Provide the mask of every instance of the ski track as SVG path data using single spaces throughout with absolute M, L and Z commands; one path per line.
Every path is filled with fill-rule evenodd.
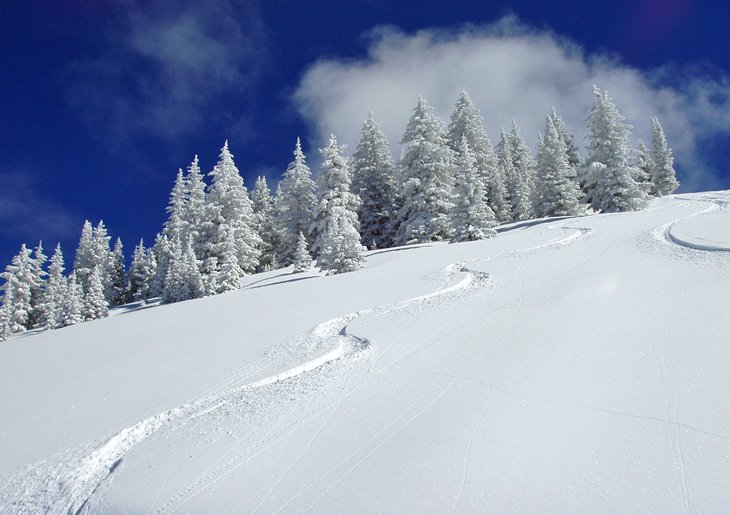
M 62 452 L 48 459 L 29 466 L 9 477 L 0 501 L 0 511 L 40 511 L 48 513 L 79 513 L 87 509 L 90 499 L 136 446 L 161 430 L 176 423 L 184 423 L 206 415 L 226 405 L 229 398 L 241 393 L 274 385 L 308 373 L 347 356 L 359 353 L 370 345 L 370 340 L 348 334 L 347 327 L 350 322 L 367 314 L 381 316 L 415 306 L 425 306 L 432 300 L 484 286 L 489 280 L 488 274 L 468 269 L 461 262 L 446 266 L 444 271 L 450 281 L 459 274 L 465 275 L 460 281 L 430 293 L 404 300 L 392 305 L 358 311 L 331 319 L 319 324 L 306 335 L 306 341 L 323 344 L 334 340 L 335 345 L 327 352 L 281 372 L 239 385 L 243 372 L 217 388 L 201 395 L 188 403 L 159 413 L 121 430 L 96 447 L 82 446 Z M 480 263 L 508 254 L 560 246 L 577 240 L 589 230 L 566 227 L 563 222 L 547 226 L 551 229 L 571 230 L 570 234 L 543 244 L 473 260 Z M 321 495 L 308 509 L 312 508 L 321 497 L 403 428 L 432 405 L 449 389 L 450 384 L 441 393 L 397 429 Z M 257 451 L 256 456 L 291 432 L 285 430 L 283 435 L 266 444 L 266 439 L 247 451 Z M 321 431 L 322 425 L 310 443 L 287 469 L 273 487 L 272 492 L 284 476 L 302 457 Z M 186 501 L 178 497 L 157 509 L 158 513 Z M 307 423 L 333 404 L 329 404 L 310 417 L 303 417 L 297 427 Z M 464 353 L 465 348 L 449 366 L 448 371 Z M 335 404 L 339 406 L 348 393 L 344 393 Z M 430 388 L 403 413 L 407 413 Z M 396 417 L 382 432 L 402 417 Z M 187 500 L 193 496 L 183 495 Z M 245 369 L 250 374 L 250 366 Z M 263 505 L 264 499 L 257 508 Z

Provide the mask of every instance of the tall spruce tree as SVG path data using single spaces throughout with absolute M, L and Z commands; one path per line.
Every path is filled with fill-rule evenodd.
M 48 259 L 43 250 L 42 242 L 39 242 L 34 250 L 31 262 L 31 266 L 33 278 L 33 283 L 31 291 L 31 304 L 32 308 L 29 323 L 30 327 L 41 327 L 45 326 L 45 321 L 44 306 L 47 283 L 46 279 L 48 274 L 43 268 Z
M 656 117 L 651 119 L 652 129 L 652 147 L 651 154 L 653 167 L 652 168 L 652 178 L 655 188 L 652 193 L 659 197 L 673 193 L 679 186 L 673 164 L 673 157 L 672 152 L 668 145 L 663 129 Z
M 448 141 L 450 147 L 457 155 L 460 151 L 462 138 L 466 138 L 468 146 L 473 157 L 476 170 L 476 179 L 482 181 L 482 188 L 488 205 L 501 221 L 509 217 L 509 207 L 506 186 L 499 167 L 497 157 L 488 135 L 482 115 L 475 106 L 466 92 L 462 90 L 451 117 L 451 121 L 448 128 Z
M 64 263 L 63 256 L 60 244 L 58 244 L 50 261 L 48 273 L 48 280 L 43 303 L 43 312 L 42 323 L 44 327 L 51 329 L 59 327 L 63 325 L 63 305 L 67 292 L 68 287 L 66 278 L 64 276 Z
M 315 193 L 316 186 L 313 180 L 298 137 L 294 151 L 294 159 L 288 166 L 277 189 L 277 194 L 275 198 L 275 224 L 278 237 L 278 245 L 276 250 L 277 260 L 281 266 L 287 266 L 293 263 L 296 252 L 299 232 L 308 236 L 312 219 L 312 213 L 317 200 Z
M 446 137 L 444 124 L 435 115 L 432 107 L 419 95 L 417 105 L 410 119 L 401 142 L 405 147 L 401 163 L 399 182 L 400 195 L 403 203 L 398 214 L 399 232 L 396 240 L 396 244 L 408 244 L 449 239 L 452 233 L 448 214 L 452 205 L 454 162 L 454 153 L 449 147 Z
M 116 305 L 121 305 L 127 302 L 127 281 L 122 242 L 120 238 L 117 238 L 110 259 L 110 269 L 111 279 L 112 297 L 111 302 Z
M 260 236 L 262 241 L 261 248 L 261 254 L 259 262 L 259 270 L 264 271 L 275 269 L 277 265 L 275 251 L 277 240 L 274 225 L 274 210 L 273 199 L 265 177 L 259 176 L 256 181 L 251 197 L 257 232 Z
M 370 249 L 392 247 L 395 238 L 396 194 L 396 169 L 386 137 L 371 112 L 361 128 L 359 141 L 353 155 L 352 166 L 353 175 L 351 191 L 360 197 L 361 202 L 358 212 L 362 244 Z
M 357 213 L 360 203 L 359 197 L 350 191 L 351 179 L 351 173 L 349 164 L 343 153 L 343 147 L 338 146 L 335 135 L 331 134 L 327 146 L 321 149 L 322 162 L 318 179 L 318 188 L 319 196 L 313 211 L 313 218 L 310 233 L 313 243 L 311 251 L 315 258 L 319 256 L 328 227 L 332 223 L 334 215 L 343 216 L 347 219 L 343 223 L 351 225 L 357 233 L 359 226 Z
M 624 123 L 624 118 L 620 113 L 606 91 L 601 91 L 595 85 L 593 90 L 594 100 L 588 120 L 589 136 L 588 156 L 585 163 L 585 171 L 583 180 L 584 190 L 594 209 L 603 212 L 625 211 L 642 209 L 646 205 L 647 197 L 636 182 L 634 178 L 637 172 L 631 162 L 631 151 L 628 145 L 628 138 L 630 134 L 630 126 Z
M 537 160 L 537 189 L 535 209 L 537 216 L 576 216 L 582 214 L 584 210 L 580 201 L 581 195 L 579 188 L 575 169 L 570 164 L 564 139 L 556 126 L 552 116 L 547 116 L 545 131 L 538 145 Z
M 225 247 L 227 242 L 220 239 L 225 232 L 218 231 L 219 225 L 228 225 L 233 232 L 233 237 L 236 247 L 236 254 L 240 268 L 246 273 L 253 273 L 257 268 L 261 251 L 261 239 L 256 231 L 254 215 L 250 199 L 243 180 L 235 163 L 226 141 L 220 153 L 219 161 L 209 174 L 212 178 L 207 199 L 207 204 L 209 212 L 208 219 L 212 222 L 213 226 L 208 234 L 211 238 L 207 243 L 208 257 L 217 257 L 217 264 L 220 265 Z
M 526 220 L 534 217 L 535 179 L 535 165 L 529 149 L 518 128 L 517 123 L 513 120 L 508 138 L 514 171 L 514 176 L 510 191 L 513 220 Z
M 451 223 L 454 232 L 451 241 L 455 242 L 479 240 L 492 237 L 496 234 L 494 227 L 497 223 L 494 213 L 487 203 L 484 191 L 484 182 L 480 176 L 470 149 L 466 135 L 463 134 L 461 144 L 458 150 L 454 204 L 450 212 Z
M 513 184 L 515 184 L 517 176 L 513 159 L 511 146 L 509 142 L 509 136 L 502 127 L 500 140 L 495 149 L 497 157 L 497 163 L 499 171 L 505 185 L 506 193 L 505 197 L 506 201 L 507 212 L 499 213 L 501 222 L 511 221 L 513 218 L 513 208 L 511 192 Z

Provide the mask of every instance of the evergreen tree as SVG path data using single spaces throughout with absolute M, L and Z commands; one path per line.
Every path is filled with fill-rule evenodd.
M 630 126 L 624 123 L 624 117 L 621 115 L 606 91 L 600 91 L 595 85 L 593 90 L 594 102 L 588 119 L 589 137 L 588 157 L 585 164 L 586 170 L 583 180 L 585 193 L 594 209 L 603 212 L 625 211 L 642 209 L 646 204 L 647 198 L 633 178 L 638 174 L 630 162 L 630 151 L 627 141 L 630 134 Z
M 221 249 L 221 259 L 219 269 L 217 276 L 216 293 L 220 293 L 233 290 L 239 289 L 241 285 L 241 281 L 244 276 L 244 272 L 240 267 L 237 260 L 236 247 L 233 237 L 233 231 L 225 225 L 221 225 L 218 229 L 225 232 L 220 238 L 224 243 Z M 192 287 L 197 289 L 197 286 Z
M 62 312 L 62 325 L 69 326 L 84 322 L 84 304 L 82 288 L 77 279 L 75 271 L 73 271 L 67 281 L 67 288 L 63 303 Z
M 506 187 L 498 165 L 498 160 L 487 133 L 484 121 L 479 111 L 474 105 L 466 92 L 462 91 L 451 117 L 451 122 L 448 129 L 448 141 L 450 147 L 457 155 L 460 151 L 462 138 L 466 137 L 467 143 L 473 157 L 476 170 L 476 178 L 482 182 L 482 186 L 488 205 L 501 221 L 509 217 L 509 209 Z
M 197 260 L 194 253 L 192 242 L 188 239 L 183 248 L 181 241 L 176 241 L 173 251 L 173 257 L 167 272 L 161 296 L 162 303 L 172 303 L 202 297 L 205 292 L 202 276 L 199 271 Z M 234 252 L 234 258 L 237 259 Z
M 581 159 L 579 153 L 579 149 L 575 142 L 573 134 L 571 133 L 562 117 L 559 116 L 555 108 L 553 108 L 550 117 L 556 129 L 566 148 L 566 156 L 569 166 L 577 173 L 581 166 Z
M 90 321 L 108 316 L 108 304 L 104 292 L 104 286 L 102 280 L 102 274 L 99 267 L 95 267 L 89 277 L 88 289 L 85 295 L 83 310 L 83 315 L 85 320 Z
M 318 266 L 329 275 L 349 272 L 361 269 L 364 265 L 365 260 L 363 252 L 365 250 L 360 241 L 359 233 L 353 224 L 352 212 L 339 205 L 333 208 L 330 215 L 331 220 L 320 240 L 320 251 L 317 261 Z
M 154 253 L 149 250 L 145 249 L 143 240 L 141 239 L 138 245 L 135 247 L 132 261 L 129 272 L 129 280 L 128 297 L 134 301 L 146 301 L 151 295 L 151 284 L 156 274 L 156 261 L 154 257 Z
M 76 278 L 82 286 L 85 292 L 87 280 L 96 264 L 96 251 L 93 235 L 93 228 L 91 222 L 85 219 L 82 229 L 81 237 L 75 255 L 73 268 Z
M 301 233 L 300 233 L 294 262 L 293 273 L 298 273 L 310 270 L 313 264 L 313 261 L 309 252 L 307 240 L 305 236 Z
M 0 342 L 5 341 L 12 333 L 12 309 L 13 303 L 12 294 L 12 290 L 5 290 L 2 299 L 2 304 L 0 307 Z
M 254 215 L 256 223 L 256 229 L 262 240 L 259 270 L 264 271 L 275 269 L 277 264 L 276 259 L 275 250 L 277 242 L 273 219 L 274 213 L 273 199 L 265 177 L 259 176 L 256 181 L 251 197 Z
M 652 179 L 653 167 L 654 165 L 650 154 L 643 142 L 640 142 L 636 151 L 636 159 L 634 168 L 636 169 L 636 174 L 634 178 L 644 194 L 655 195 L 656 189 Z
M 653 166 L 652 171 L 652 180 L 655 186 L 654 194 L 659 197 L 673 193 L 679 186 L 673 164 L 673 157 L 672 152 L 667 143 L 664 132 L 657 118 L 655 117 L 651 119 L 652 127 L 652 149 L 651 154 Z
M 535 167 L 529 148 L 520 133 L 516 121 L 513 120 L 511 130 L 509 134 L 508 139 L 514 170 L 514 178 L 511 186 L 510 195 L 512 206 L 513 220 L 525 220 L 533 218 L 534 212 L 535 180 L 534 181 Z
M 538 146 L 537 161 L 538 184 L 536 212 L 537 216 L 576 216 L 583 213 L 583 208 L 580 200 L 581 196 L 575 171 L 568 159 L 568 154 L 565 142 L 554 122 L 554 117 L 547 116 L 545 132 Z
M 508 208 L 507 212 L 498 213 L 500 222 L 512 221 L 512 216 L 513 208 L 511 192 L 513 186 L 517 180 L 517 174 L 514 163 L 511 146 L 509 142 L 509 135 L 502 128 L 500 140 L 496 147 L 497 163 L 499 171 L 506 188 L 506 205 Z
M 175 241 L 187 238 L 190 230 L 187 211 L 189 195 L 189 182 L 183 173 L 182 169 L 179 168 L 166 211 L 168 214 L 168 218 L 164 224 L 162 233 L 166 236 L 168 240 Z
M 204 233 L 206 210 L 206 186 L 204 181 L 204 177 L 200 170 L 198 156 L 196 155 L 187 170 L 187 187 L 188 191 L 186 211 L 186 217 L 188 228 L 193 245 L 198 260 L 202 260 L 205 254 Z
M 161 296 L 164 289 L 168 272 L 173 263 L 175 256 L 175 245 L 181 243 L 178 239 L 175 243 L 162 234 L 157 233 L 151 252 L 153 256 L 155 264 L 155 274 L 150 283 L 150 288 L 149 293 L 150 297 Z
M 458 151 L 455 196 L 455 203 L 450 212 L 451 222 L 454 232 L 452 242 L 471 241 L 493 237 L 496 233 L 494 229 L 496 222 L 494 213 L 487 203 L 484 191 L 484 184 L 479 175 L 478 169 L 475 165 L 475 158 L 472 156 L 466 135 L 464 134 Z
M 300 140 L 297 139 L 294 154 L 294 159 L 288 166 L 279 185 L 275 199 L 275 222 L 278 239 L 278 246 L 276 250 L 277 260 L 282 267 L 292 264 L 295 256 L 299 232 L 308 235 L 312 219 L 312 213 L 317 200 L 315 193 L 316 187 L 311 177 L 311 172 L 305 161 L 305 157 L 302 151 Z
M 372 249 L 389 247 L 393 245 L 395 236 L 396 194 L 395 180 L 396 170 L 387 139 L 371 112 L 361 129 L 361 135 L 353 156 L 352 167 L 353 175 L 351 191 L 360 197 L 361 203 L 358 214 L 362 244 Z
M 114 296 L 114 291 L 112 281 L 112 252 L 110 248 L 111 237 L 109 236 L 103 220 L 101 220 L 93 230 L 94 256 L 94 267 L 98 269 L 99 274 L 104 294 L 107 304 L 111 303 Z
M 47 284 L 46 283 L 47 272 L 42 270 L 48 258 L 43 251 L 42 241 L 38 245 L 34 250 L 33 257 L 31 260 L 31 268 L 33 277 L 33 281 L 31 291 L 31 304 L 32 308 L 29 323 L 29 327 L 41 327 L 45 325 L 44 303 Z
M 348 161 L 342 154 L 343 148 L 337 145 L 336 137 L 331 133 L 328 145 L 320 151 L 322 158 L 322 162 L 318 180 L 318 186 L 319 197 L 313 211 L 313 220 L 310 229 L 310 234 L 314 242 L 311 249 L 312 253 L 315 257 L 319 256 L 323 239 L 328 226 L 331 223 L 334 209 L 340 207 L 347 220 L 355 229 L 359 230 L 359 222 L 356 214 L 360 204 L 360 199 L 350 191 L 351 179 L 351 173 Z
M 452 204 L 453 173 L 454 153 L 448 146 L 443 123 L 436 117 L 431 106 L 427 104 L 423 97 L 419 96 L 417 105 L 410 119 L 401 143 L 406 146 L 401 163 L 401 173 L 399 179 L 399 188 L 403 203 L 398 213 L 399 233 L 396 240 L 397 244 L 405 244 L 448 239 L 452 233 L 448 218 L 448 214 Z
M 2 287 L 5 309 L 9 312 L 7 324 L 11 333 L 23 332 L 31 328 L 32 306 L 32 292 L 38 285 L 30 250 L 23 244 L 18 254 L 14 256 L 11 263 L 0 276 L 5 282 Z
M 50 329 L 54 329 L 63 325 L 63 305 L 68 289 L 67 281 L 63 274 L 64 272 L 64 263 L 63 256 L 60 244 L 58 244 L 51 259 L 48 274 L 48 281 L 45 293 L 42 312 L 42 325 Z
M 209 174 L 212 179 L 207 199 L 207 204 L 209 212 L 208 216 L 213 225 L 211 229 L 212 241 L 208 241 L 208 253 L 206 257 L 212 256 L 216 257 L 219 264 L 222 260 L 222 252 L 226 244 L 225 240 L 218 239 L 225 233 L 218 230 L 219 225 L 226 225 L 231 228 L 236 247 L 236 253 L 239 265 L 244 272 L 253 273 L 258 266 L 262 242 L 255 229 L 255 222 L 251 202 L 243 180 L 228 148 L 227 140 L 221 150 L 219 161 Z
M 127 282 L 123 251 L 123 246 L 120 238 L 117 238 L 111 257 L 111 285 L 113 293 L 112 298 L 112 303 L 116 305 L 121 305 L 127 302 Z

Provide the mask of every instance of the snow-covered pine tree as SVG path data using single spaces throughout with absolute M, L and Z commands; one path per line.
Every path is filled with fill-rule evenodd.
M 656 190 L 652 179 L 653 167 L 653 162 L 648 150 L 642 141 L 640 142 L 635 153 L 635 164 L 636 174 L 634 178 L 642 191 L 649 195 L 654 195 Z
M 49 329 L 54 329 L 63 325 L 63 304 L 68 288 L 67 281 L 63 274 L 64 272 L 64 263 L 63 256 L 60 244 L 57 244 L 55 251 L 50 260 L 47 285 L 45 293 L 42 311 L 42 325 Z
M 584 191 L 593 208 L 602 212 L 628 211 L 642 209 L 646 205 L 647 197 L 636 182 L 634 178 L 637 174 L 630 160 L 631 153 L 628 141 L 630 126 L 624 123 L 624 118 L 620 113 L 606 91 L 601 91 L 595 85 L 593 89 L 594 100 L 588 120 L 589 136 L 588 156 L 585 163 L 585 170 L 582 182 Z
M 85 292 L 87 280 L 96 264 L 96 250 L 93 235 L 93 228 L 90 220 L 85 220 L 83 225 L 79 244 L 76 251 L 73 265 L 73 269 L 76 278 L 82 286 Z
M 363 252 L 365 250 L 360 241 L 359 233 L 352 223 L 352 212 L 337 204 L 331 211 L 330 222 L 320 240 L 320 251 L 316 264 L 328 275 L 350 272 L 363 268 L 365 260 Z
M 410 119 L 401 143 L 405 146 L 398 180 L 400 194 L 403 203 L 398 213 L 399 232 L 395 241 L 398 245 L 442 240 L 450 238 L 452 233 L 447 214 L 452 206 L 454 154 L 448 145 L 443 122 L 437 118 L 431 106 L 419 95 L 417 105 Z
M 29 327 L 41 327 L 45 325 L 44 306 L 46 289 L 47 285 L 46 280 L 48 274 L 43 268 L 48 259 L 43 250 L 42 242 L 39 242 L 34 250 L 31 264 L 33 279 L 33 285 L 31 291 L 31 304 L 32 308 L 29 323 Z
M 222 293 L 228 291 L 239 289 L 241 285 L 241 281 L 245 274 L 238 264 L 237 252 L 232 229 L 225 225 L 220 225 L 219 230 L 225 233 L 218 238 L 224 242 L 220 249 L 220 260 L 218 274 L 216 274 L 216 284 L 214 285 L 215 293 Z
M 569 164 L 567 149 L 563 138 L 555 124 L 553 116 L 547 116 L 545 131 L 538 145 L 537 160 L 537 168 L 536 215 L 541 217 L 550 216 L 577 216 L 583 214 L 584 209 L 580 199 L 581 195 L 578 184 L 575 169 Z
M 198 260 L 202 260 L 205 254 L 204 247 L 204 230 L 206 211 L 206 185 L 204 181 L 204 177 L 200 169 L 198 157 L 196 154 L 193 160 L 187 170 L 187 186 L 188 190 L 186 214 L 186 218 L 194 249 Z
M 154 259 L 155 265 L 155 274 L 150 283 L 150 288 L 149 293 L 150 297 L 161 296 L 164 289 L 168 272 L 173 263 L 175 256 L 174 252 L 176 243 L 170 240 L 162 234 L 158 233 L 152 248 L 150 251 Z
M 32 291 L 38 286 L 31 254 L 31 250 L 22 243 L 20 251 L 12 260 L 10 265 L 7 265 L 5 271 L 0 276 L 5 282 L 2 287 L 4 294 L 4 304 L 8 305 L 9 315 L 9 329 L 11 333 L 23 332 L 31 328 L 32 304 Z
M 245 273 L 254 273 L 259 263 L 262 241 L 255 228 L 256 224 L 250 199 L 242 177 L 235 163 L 226 141 L 220 153 L 219 161 L 209 174 L 212 178 L 207 198 L 208 218 L 214 225 L 208 234 L 212 236 L 212 240 L 207 242 L 207 253 L 206 258 L 212 256 L 217 258 L 218 264 L 222 261 L 221 249 L 225 244 L 225 240 L 218 239 L 226 232 L 217 231 L 219 226 L 225 224 L 231 228 L 236 247 L 236 253 L 239 265 Z
M 511 221 L 513 208 L 511 194 L 512 185 L 516 182 L 517 174 L 515 169 L 511 146 L 509 142 L 509 136 L 502 127 L 500 139 L 495 149 L 499 171 L 505 185 L 506 193 L 506 203 L 508 207 L 508 213 L 500 213 L 503 218 L 499 218 L 501 222 Z
M 352 271 L 362 268 L 364 260 L 363 253 L 364 249 L 360 242 L 359 225 L 357 213 L 360 203 L 359 197 L 350 191 L 351 173 L 348 161 L 342 154 L 343 148 L 338 145 L 335 136 L 331 134 L 328 145 L 320 150 L 322 162 L 318 178 L 319 186 L 319 197 L 313 212 L 313 218 L 310 233 L 314 241 L 311 251 L 316 258 L 319 266 L 329 274 L 333 274 Z
M 352 159 L 352 192 L 360 197 L 361 202 L 358 214 L 362 244 L 371 249 L 389 247 L 393 245 L 395 236 L 396 196 L 396 189 L 395 185 L 396 169 L 387 139 L 371 112 L 361 128 L 361 135 Z
M 114 294 L 112 279 L 112 252 L 110 246 L 111 238 L 102 219 L 93 230 L 94 255 L 95 257 L 94 265 L 98 270 L 104 293 L 107 304 L 111 304 Z
M 256 229 L 262 240 L 261 249 L 261 255 L 259 261 L 259 271 L 265 271 L 276 269 L 276 257 L 275 253 L 276 243 L 276 233 L 274 229 L 273 210 L 273 200 L 265 177 L 259 176 L 256 181 L 251 196 L 253 210 L 256 223 Z
M 317 200 L 315 183 L 312 179 L 311 172 L 306 162 L 299 138 L 298 137 L 293 154 L 295 158 L 288 166 L 277 189 L 277 193 L 275 197 L 275 224 L 278 237 L 278 245 L 276 250 L 277 260 L 280 266 L 287 266 L 292 264 L 295 256 L 299 232 L 308 235 L 312 219 L 312 213 Z
M 12 308 L 13 302 L 11 290 L 5 290 L 4 294 L 1 299 L 2 303 L 0 306 L 0 342 L 5 341 L 12 333 L 11 327 L 12 323 Z
M 659 197 L 673 193 L 679 186 L 675 171 L 673 164 L 673 157 L 672 152 L 667 143 L 663 129 L 656 117 L 651 118 L 652 130 L 652 147 L 651 154 L 653 166 L 652 171 L 652 180 L 655 186 L 654 194 Z
M 450 220 L 454 232 L 451 241 L 455 242 L 479 240 L 492 237 L 496 234 L 494 227 L 497 223 L 494 213 L 487 203 L 484 191 L 484 183 L 475 164 L 475 158 L 472 156 L 466 135 L 463 135 L 458 151 L 456 167 L 456 183 L 454 199 L 454 204 L 450 212 Z
M 313 264 L 313 261 L 309 252 L 307 238 L 301 233 L 300 233 L 296 251 L 295 260 L 293 264 L 293 273 L 298 273 L 310 270 Z
M 508 139 L 515 174 L 510 189 L 510 197 L 512 205 L 513 220 L 526 220 L 534 217 L 535 173 L 535 165 L 529 149 L 524 139 L 521 135 L 519 129 L 515 120 L 513 120 Z
M 313 243 L 311 250 L 313 257 L 318 257 L 321 246 L 321 241 L 332 219 L 332 212 L 335 207 L 342 207 L 349 215 L 349 222 L 358 231 L 359 223 L 357 216 L 357 211 L 360 205 L 360 198 L 350 191 L 352 177 L 349 164 L 343 153 L 344 147 L 339 147 L 335 136 L 331 133 L 327 147 L 320 149 L 322 162 L 318 178 L 318 199 L 313 211 L 313 219 L 310 228 L 310 235 Z
M 123 247 L 120 237 L 116 239 L 110 260 L 111 284 L 113 294 L 112 299 L 112 303 L 116 305 L 122 305 L 128 301 L 127 294 L 127 280 L 124 260 Z
M 104 286 L 102 280 L 102 274 L 98 265 L 92 271 L 89 277 L 88 285 L 88 289 L 85 294 L 83 310 L 83 316 L 86 321 L 90 321 L 108 316 L 108 309 L 109 305 L 104 294 Z
M 474 160 L 478 179 L 482 181 L 483 190 L 488 204 L 499 220 L 511 219 L 505 183 L 500 171 L 497 157 L 488 135 L 482 115 L 475 106 L 466 92 L 462 90 L 451 117 L 451 121 L 448 128 L 448 140 L 450 148 L 458 155 L 461 147 L 461 139 L 465 136 Z
M 565 145 L 566 149 L 566 155 L 568 163 L 574 170 L 577 173 L 581 166 L 581 160 L 578 146 L 576 145 L 574 136 L 570 131 L 562 117 L 559 116 L 554 106 L 550 115 L 554 125 Z
M 199 271 L 198 263 L 193 248 L 192 242 L 188 239 L 184 244 L 180 241 L 176 241 L 173 249 L 173 257 L 167 272 L 161 296 L 161 303 L 172 303 L 202 297 L 205 293 L 205 289 L 202 277 Z M 231 259 L 237 259 L 235 252 Z
M 189 195 L 189 186 L 188 181 L 184 174 L 182 169 L 179 169 L 170 196 L 169 202 L 166 211 L 168 214 L 168 218 L 164 223 L 162 232 L 170 241 L 184 240 L 189 234 L 189 224 L 187 211 Z
M 84 322 L 84 302 L 82 289 L 74 270 L 67 279 L 67 288 L 62 307 L 62 325 L 69 326 Z
M 146 301 L 151 295 L 151 284 L 156 274 L 156 263 L 154 253 L 144 247 L 144 243 L 141 238 L 139 243 L 134 250 L 133 257 L 128 276 L 129 276 L 128 299 L 134 301 Z

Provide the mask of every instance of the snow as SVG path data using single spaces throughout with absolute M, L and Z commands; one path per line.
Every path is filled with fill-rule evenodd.
M 162 306 L 132 304 L 112 311 L 108 318 L 54 331 L 23 333 L 0 345 L 0 512 L 196 512 L 459 512 L 724 512 L 730 504 L 730 412 L 727 408 L 730 316 L 725 301 L 730 270 L 730 253 L 716 251 L 728 243 L 730 192 L 670 196 L 654 201 L 646 211 L 519 222 L 500 227 L 494 239 L 455 244 L 435 243 L 369 252 L 365 270 L 333 276 L 279 270 L 245 277 L 243 289 L 212 297 Z

